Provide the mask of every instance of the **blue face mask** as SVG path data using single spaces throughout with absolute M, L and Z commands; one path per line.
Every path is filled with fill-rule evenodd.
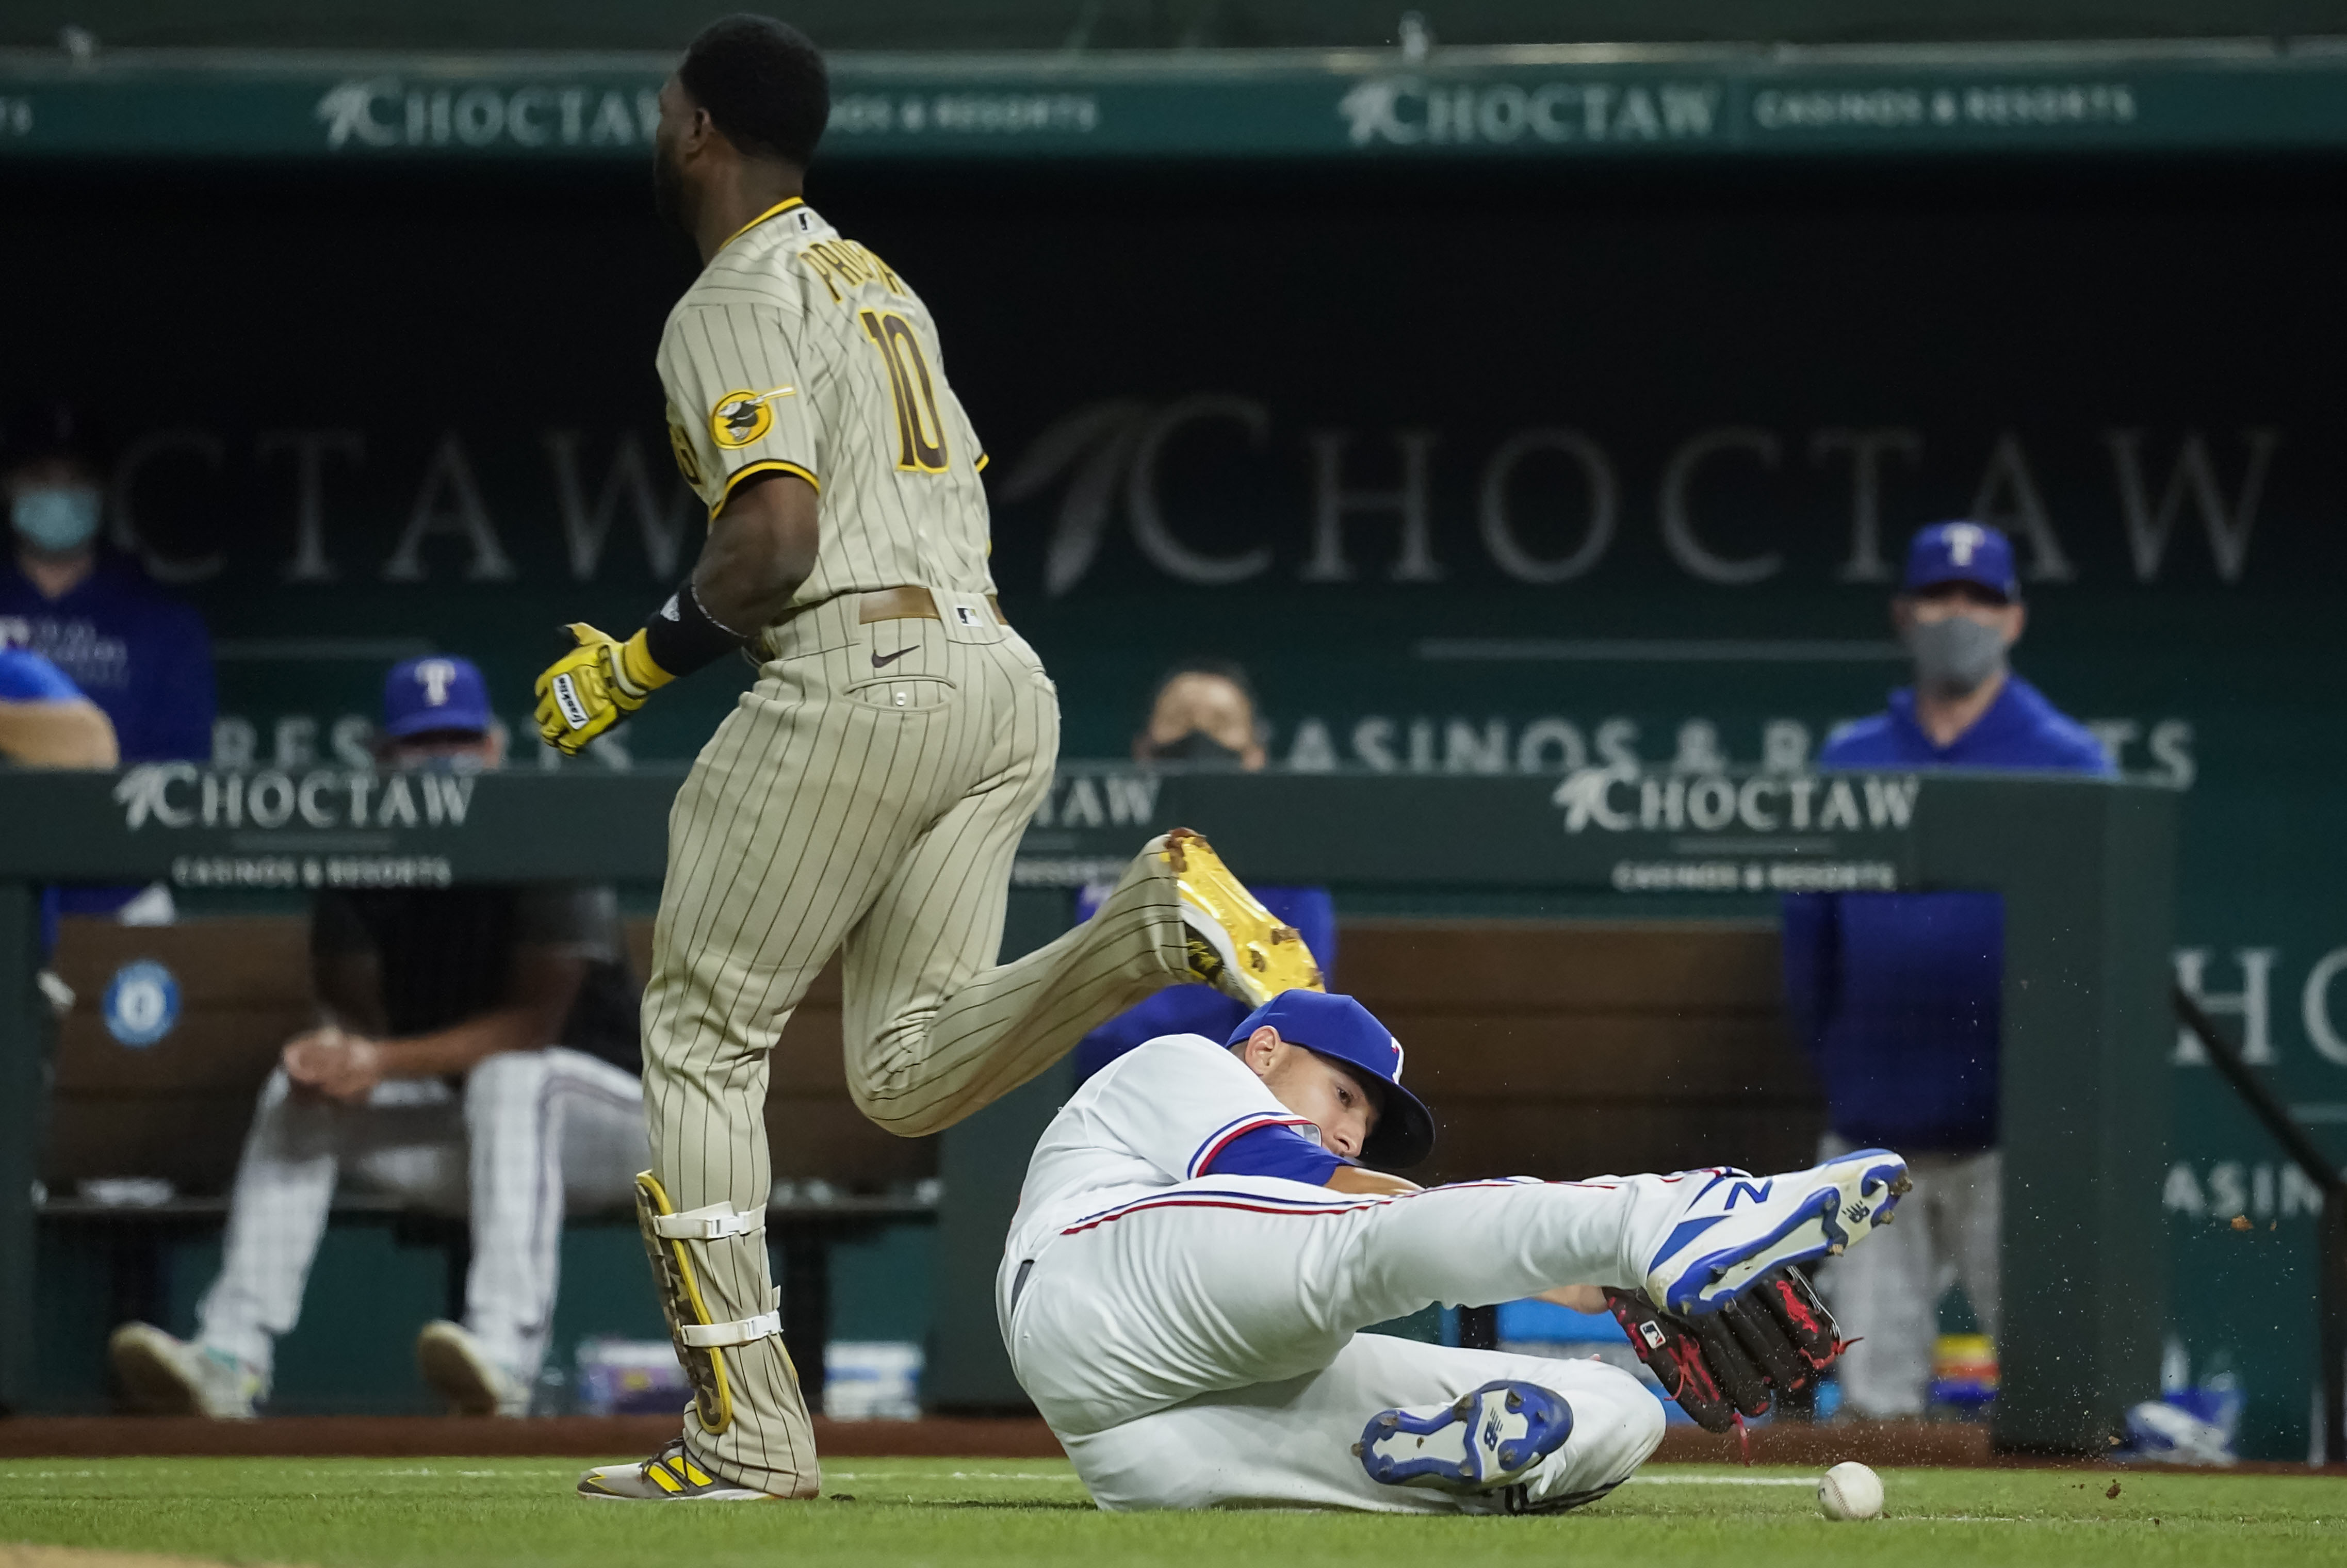
M 36 548 L 52 552 L 72 551 L 88 543 L 97 534 L 100 514 L 100 495 L 95 488 L 80 485 L 36 487 L 20 491 L 12 500 L 11 521 L 16 533 Z

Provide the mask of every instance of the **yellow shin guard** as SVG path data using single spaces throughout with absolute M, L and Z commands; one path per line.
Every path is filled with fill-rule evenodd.
M 709 1433 L 722 1432 L 732 1423 L 733 1412 L 723 1349 L 780 1335 L 779 1290 L 770 1290 L 765 1310 L 749 1318 L 720 1323 L 712 1320 L 687 1245 L 690 1241 L 709 1242 L 733 1236 L 764 1235 L 764 1205 L 739 1214 L 728 1201 L 678 1214 L 654 1174 L 646 1171 L 636 1177 L 636 1202 L 640 1226 L 657 1289 L 678 1356 L 692 1389 L 701 1427 Z

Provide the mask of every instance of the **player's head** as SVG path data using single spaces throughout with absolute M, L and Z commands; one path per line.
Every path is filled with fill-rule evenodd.
M 804 34 L 784 23 L 761 15 L 740 14 L 722 18 L 702 30 L 660 94 L 661 117 L 655 138 L 655 190 L 662 213 L 689 228 L 712 181 L 742 179 L 746 166 L 763 165 L 768 183 L 778 182 L 794 192 L 826 126 L 830 110 L 827 72 L 821 54 Z
M 1230 661 L 1202 659 L 1177 663 L 1159 682 L 1146 723 L 1133 742 L 1134 759 L 1225 765 L 1254 772 L 1264 767 L 1267 759 L 1259 735 L 1255 692 L 1244 668 Z
M 458 656 L 436 654 L 405 661 L 394 667 L 385 679 L 378 755 L 384 767 L 440 767 L 460 772 L 496 766 L 503 760 L 505 735 L 489 705 L 487 682 L 474 662 Z
M 1284 1106 L 1315 1122 L 1326 1148 L 1347 1158 L 1358 1157 L 1389 1169 L 1408 1168 L 1426 1157 L 1435 1139 L 1432 1119 L 1425 1105 L 1399 1083 L 1404 1053 L 1397 1039 L 1353 997 L 1296 989 L 1273 998 L 1241 1022 L 1227 1042 Z
M 67 554 L 90 548 L 96 539 L 102 512 L 103 466 L 100 447 L 87 419 L 71 405 L 48 401 L 17 410 L 0 436 L 0 484 L 5 487 L 10 529 L 20 548 L 42 555 Z
M 1893 600 L 1893 620 L 1915 661 L 1919 685 L 1943 695 L 1961 696 L 1971 692 L 2004 670 L 2007 651 L 2021 637 L 2025 621 L 2011 541 L 2000 529 L 1966 520 L 1934 524 L 1918 531 L 1910 545 L 1900 592 Z

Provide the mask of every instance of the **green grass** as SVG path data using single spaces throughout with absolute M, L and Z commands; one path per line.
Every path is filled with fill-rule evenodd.
M 1273 1512 L 1118 1516 L 1097 1513 L 1063 1461 L 840 1460 L 827 1470 L 825 1498 L 809 1504 L 677 1508 L 585 1503 L 568 1495 L 579 1465 L 561 1460 L 0 1460 L 0 1540 L 171 1553 L 239 1562 L 378 1567 L 496 1563 L 498 1568 L 797 1568 L 812 1564 L 1166 1564 L 1170 1568 L 1376 1568 L 1403 1559 L 1460 1568 L 1495 1564 L 1828 1568 L 1840 1563 L 1992 1564 L 2347 1564 L 2347 1481 L 2308 1477 L 2121 1474 L 2121 1497 L 2106 1498 L 2106 1471 L 1885 1471 L 1889 1516 L 1865 1524 L 1824 1522 L 1800 1471 L 1656 1466 L 1594 1508 L 1563 1517 L 1466 1519 Z

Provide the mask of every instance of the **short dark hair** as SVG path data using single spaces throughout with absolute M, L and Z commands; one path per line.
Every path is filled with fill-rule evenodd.
M 1203 657 L 1184 660 L 1174 664 L 1163 673 L 1153 691 L 1151 701 L 1152 709 L 1174 682 L 1185 676 L 1199 675 L 1223 680 L 1234 685 L 1246 700 L 1251 708 L 1260 709 L 1260 703 L 1247 671 L 1237 661 L 1215 657 Z
M 826 69 L 821 52 L 802 32 L 773 17 L 739 13 L 712 23 L 693 40 L 676 73 L 680 84 L 727 139 L 747 156 L 782 159 L 803 169 L 810 162 L 827 123 L 830 101 Z
M 28 404 L 13 411 L 0 430 L 0 468 L 11 470 L 39 461 L 60 458 L 72 460 L 94 471 L 103 471 L 106 456 L 105 445 L 86 411 L 74 404 L 58 399 Z

